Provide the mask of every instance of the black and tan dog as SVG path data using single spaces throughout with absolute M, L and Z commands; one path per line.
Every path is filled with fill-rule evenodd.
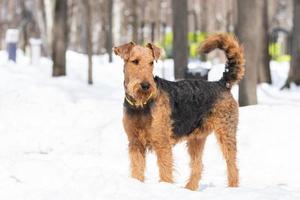
M 129 140 L 129 152 L 131 163 L 131 173 L 133 177 L 141 181 L 144 181 L 145 161 L 146 151 L 153 149 L 157 155 L 157 162 L 159 169 L 160 181 L 169 182 L 173 182 L 172 172 L 173 168 L 172 146 L 181 141 L 186 140 L 191 162 L 190 160 L 191 173 L 186 188 L 196 190 L 198 187 L 202 169 L 202 154 L 205 142 L 207 137 L 211 132 L 215 132 L 216 137 L 226 160 L 228 179 L 228 186 L 233 187 L 238 186 L 239 177 L 236 162 L 236 135 L 238 120 L 238 105 L 232 96 L 230 90 L 233 85 L 242 79 L 244 72 L 244 67 L 243 50 L 233 36 L 222 34 L 216 34 L 208 38 L 202 45 L 201 51 L 207 53 L 216 48 L 224 50 L 227 57 L 226 69 L 221 80 L 214 82 L 209 82 L 202 80 L 184 80 L 176 82 L 167 81 L 158 77 L 153 77 L 153 62 L 158 60 L 160 56 L 160 49 L 154 45 L 149 43 L 146 47 L 136 45 L 132 42 L 114 48 L 115 54 L 120 56 L 124 61 L 124 85 L 125 91 L 123 124 Z

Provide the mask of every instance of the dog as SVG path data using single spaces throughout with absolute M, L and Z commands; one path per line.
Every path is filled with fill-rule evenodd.
M 186 141 L 189 155 L 190 155 L 190 165 L 191 171 L 189 179 L 185 187 L 191 190 L 198 190 L 203 165 L 202 164 L 202 154 L 207 136 L 212 132 L 214 132 L 227 164 L 228 187 L 237 187 L 239 182 L 239 175 L 236 160 L 237 147 L 236 144 L 236 136 L 238 121 L 238 104 L 234 99 L 230 91 L 231 87 L 242 79 L 244 74 L 244 64 L 243 49 L 234 36 L 227 34 L 216 34 L 209 37 L 204 41 L 200 50 L 204 54 L 218 48 L 225 52 L 227 59 L 224 75 L 219 81 L 209 82 L 201 79 L 197 80 L 182 80 L 175 82 L 168 81 L 153 75 L 154 62 L 160 58 L 161 53 L 161 49 L 149 42 L 146 46 L 137 45 L 132 42 L 113 48 L 115 54 L 121 57 L 124 61 L 124 87 L 125 91 L 123 125 L 129 141 L 129 154 L 131 166 L 131 176 L 136 179 L 144 182 L 145 163 L 145 158 L 147 150 L 153 150 L 157 156 L 157 163 L 159 170 L 160 181 L 171 183 L 173 182 L 173 164 L 172 147 L 179 142 Z

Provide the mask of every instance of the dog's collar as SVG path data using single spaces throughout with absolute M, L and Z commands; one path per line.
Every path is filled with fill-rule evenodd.
M 142 107 L 142 108 L 147 105 L 150 100 L 156 96 L 156 95 L 153 94 L 155 93 L 151 93 L 145 102 L 142 102 L 138 103 L 132 100 L 130 100 L 130 98 L 126 95 L 128 94 L 125 94 L 125 98 L 126 102 L 128 102 L 131 106 L 136 107 Z

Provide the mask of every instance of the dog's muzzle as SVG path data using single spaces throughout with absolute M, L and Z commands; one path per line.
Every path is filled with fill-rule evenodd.
M 148 102 L 149 102 L 157 96 L 153 93 L 151 93 L 148 98 L 144 101 L 139 101 L 139 102 L 134 100 L 133 98 L 126 94 L 125 95 L 125 99 L 131 106 L 136 107 L 140 107 L 142 108 L 148 104 Z

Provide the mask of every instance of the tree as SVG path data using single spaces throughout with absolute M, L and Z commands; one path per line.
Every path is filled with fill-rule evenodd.
M 89 0 L 82 0 L 82 2 L 81 2 L 83 6 L 84 18 L 86 29 L 86 50 L 88 58 L 88 84 L 93 84 L 92 61 L 93 50 L 92 37 L 92 30 L 91 15 L 91 1 Z
M 25 52 L 27 45 L 28 47 L 29 38 L 27 29 L 29 24 L 32 19 L 32 13 L 27 9 L 25 5 L 25 1 L 21 1 L 20 6 L 21 4 L 21 13 L 22 19 L 21 24 L 20 22 L 22 28 L 21 33 L 22 40 L 21 45 L 21 49 Z
M 3 35 L 2 37 L 3 31 L 4 20 L 2 16 L 3 16 L 2 10 L 3 8 L 3 2 L 4 1 L 0 0 L 0 49 L 2 49 L 2 41 Z
M 289 88 L 290 84 L 290 83 L 294 82 L 296 85 L 300 85 L 300 0 L 295 0 L 293 1 L 294 7 L 294 12 L 293 23 L 292 42 L 292 53 L 291 51 L 292 56 L 291 60 L 291 64 L 289 72 L 288 78 L 285 85 L 284 84 L 283 88 Z
M 257 68 L 259 56 L 260 51 L 258 50 L 260 47 L 261 38 L 263 34 L 260 26 L 256 26 L 261 23 L 262 18 L 263 6 L 263 1 L 259 0 L 238 0 L 237 4 L 238 6 L 238 21 L 236 31 L 237 31 L 237 35 L 244 47 L 246 63 L 245 68 L 245 74 L 244 79 L 240 82 L 239 89 L 239 102 L 241 106 L 251 105 L 257 103 L 257 95 L 256 91 L 257 77 Z
M 68 5 L 67 0 L 55 0 L 54 5 L 54 22 L 53 27 L 52 48 L 53 70 L 53 76 L 62 76 L 66 75 L 66 53 L 68 41 L 68 36 L 67 9 Z
M 113 30 L 112 32 L 113 24 L 113 0 L 108 0 L 108 23 L 107 40 L 107 50 L 109 57 L 109 62 L 112 62 L 113 61 L 112 58 L 113 39 L 112 36 L 113 38 Z
M 225 12 L 226 20 L 226 31 L 229 32 L 234 32 L 234 16 L 236 16 L 236 9 L 234 0 L 226 0 L 225 2 L 226 14 Z
M 45 4 L 44 0 L 35 0 L 36 4 L 38 5 L 37 14 L 36 20 L 40 30 L 42 42 L 42 49 L 45 55 L 48 56 L 49 54 L 49 47 L 47 41 L 47 28 L 46 15 Z
M 208 30 L 208 3 L 207 1 L 209 0 L 200 0 L 200 16 L 201 22 L 200 31 L 203 32 L 207 32 Z
M 262 45 L 256 50 L 260 52 L 259 55 L 258 63 L 257 68 L 257 73 L 258 78 L 257 82 L 260 83 L 266 82 L 267 83 L 271 83 L 270 61 L 270 57 L 268 49 L 269 49 L 269 35 L 268 30 L 269 26 L 268 19 L 269 21 L 268 12 L 268 0 L 262 0 L 263 3 L 262 20 L 260 20 L 260 23 L 262 35 L 259 37 L 262 41 L 258 44 Z
M 138 41 L 138 27 L 139 29 L 138 20 L 138 0 L 132 0 L 131 11 L 131 18 L 132 22 L 131 20 L 132 32 L 132 41 L 137 43 Z
M 188 28 L 188 16 L 187 1 L 177 0 L 172 0 L 172 4 L 173 32 L 173 55 L 174 61 L 175 77 L 176 79 L 180 79 L 184 78 L 188 63 L 188 42 L 187 38 Z
M 146 18 L 146 14 L 147 2 L 146 0 L 142 0 L 140 4 L 141 5 L 140 10 L 141 15 L 140 17 L 141 21 L 140 26 L 139 42 L 137 43 L 142 44 L 144 43 L 145 36 L 145 32 Z

